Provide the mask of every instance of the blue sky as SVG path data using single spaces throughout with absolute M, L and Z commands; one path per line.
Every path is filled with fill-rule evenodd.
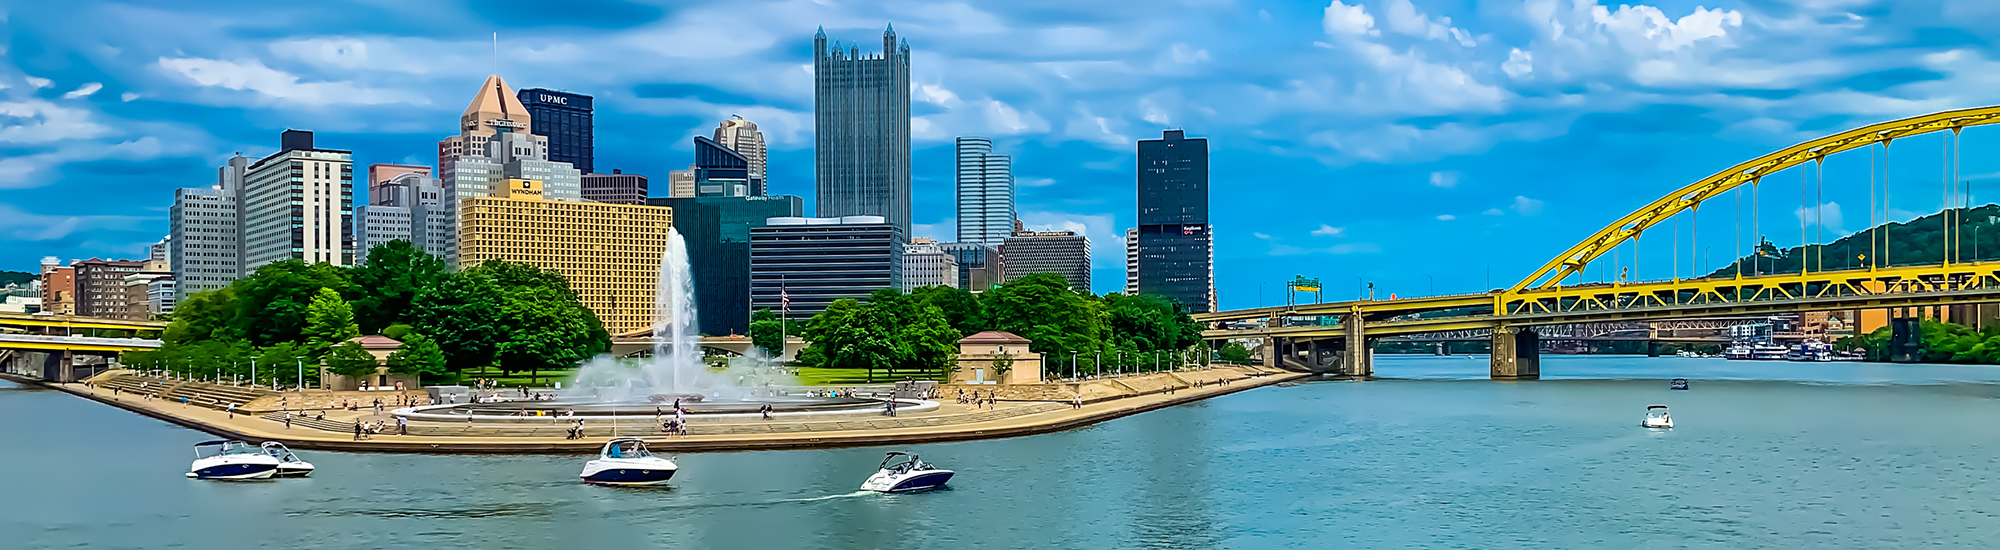
M 1490 2 L 1432 0 L 995 2 L 684 1 L 655 5 L 615 2 L 272 2 L 120 3 L 7 1 L 0 9 L 0 269 L 32 270 L 39 258 L 132 257 L 165 234 L 172 188 L 206 186 L 231 152 L 268 155 L 284 127 L 315 130 L 322 146 L 355 150 L 357 167 L 380 162 L 429 162 L 494 61 L 492 33 L 499 32 L 499 73 L 515 86 L 563 89 L 597 96 L 598 166 L 661 177 L 691 160 L 689 140 L 733 113 L 759 122 L 770 141 L 772 192 L 812 197 L 810 40 L 816 26 L 838 39 L 874 43 L 889 22 L 913 48 L 914 207 L 918 236 L 951 237 L 951 138 L 983 134 L 1015 157 L 1022 216 L 1031 227 L 1083 229 L 1093 240 L 1097 291 L 1123 286 L 1122 230 L 1134 221 L 1134 142 L 1173 127 L 1210 139 L 1218 284 L 1224 308 L 1284 301 L 1277 282 L 1301 274 L 1326 279 L 1329 299 L 1352 297 L 1359 281 L 1374 281 L 1381 293 L 1474 292 L 1511 283 L 1604 224 L 1681 185 L 1785 145 L 1871 122 L 2000 102 L 1999 3 L 1826 0 L 1629 4 L 1542 0 Z M 1823 198 L 1807 200 L 1801 174 L 1763 184 L 1756 225 L 1780 245 L 1808 236 L 1860 230 L 1875 218 L 1907 219 L 1941 205 L 1943 138 L 1924 136 L 1897 143 L 1891 150 L 1896 199 L 1885 207 L 1868 199 L 1869 155 L 1854 152 L 1827 162 Z M 1652 232 L 1636 247 L 1646 279 L 1722 263 L 1743 240 L 1725 234 L 1736 217 L 1726 208 L 1707 208 L 1679 234 Z M 1977 187 L 2000 170 L 1989 154 L 1992 130 L 1967 130 L 1961 172 Z

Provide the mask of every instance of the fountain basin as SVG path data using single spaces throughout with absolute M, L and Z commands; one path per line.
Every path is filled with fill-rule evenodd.
M 548 422 L 560 420 L 564 412 L 575 411 L 574 419 L 601 421 L 613 418 L 628 419 L 653 416 L 656 410 L 667 416 L 674 415 L 672 402 L 657 404 L 643 400 L 614 402 L 553 400 L 433 405 L 398 409 L 392 413 L 413 420 L 465 422 L 468 417 L 477 422 Z M 886 405 L 883 399 L 788 396 L 771 396 L 752 399 L 711 398 L 701 402 L 682 402 L 689 418 L 761 418 L 760 408 L 767 404 L 772 406 L 774 416 L 820 415 L 829 414 L 880 415 Z M 937 409 L 937 402 L 897 398 L 897 411 L 912 412 Z

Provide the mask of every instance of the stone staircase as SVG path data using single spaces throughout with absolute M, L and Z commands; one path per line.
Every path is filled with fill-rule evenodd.
M 184 397 L 190 405 L 220 410 L 233 403 L 241 410 L 246 404 L 259 398 L 276 394 L 270 390 L 251 387 L 243 387 L 133 375 L 123 375 L 99 379 L 94 382 L 94 386 L 107 389 L 117 389 L 120 393 L 140 396 L 151 394 L 162 400 L 179 403 Z

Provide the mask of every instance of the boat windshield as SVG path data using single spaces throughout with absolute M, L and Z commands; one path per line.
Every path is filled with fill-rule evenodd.
M 607 458 L 642 458 L 651 456 L 642 441 L 636 440 L 621 440 L 608 443 L 602 455 Z
M 244 442 L 235 440 L 225 441 L 218 440 L 199 443 L 194 446 L 196 457 L 215 456 L 229 454 L 257 454 L 262 451 Z
M 1648 408 L 1647 415 L 1650 418 L 1660 418 L 1668 415 L 1668 408 L 1661 406 L 1654 406 Z

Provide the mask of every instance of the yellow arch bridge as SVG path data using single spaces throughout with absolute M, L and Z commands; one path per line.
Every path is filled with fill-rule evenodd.
M 1963 261 L 1962 236 L 1952 234 L 1952 216 L 1963 214 L 1951 204 L 1966 197 L 1947 191 L 1945 253 L 1927 264 L 1899 265 L 1865 255 L 1832 270 L 1803 257 L 1792 273 L 1734 270 L 1732 275 L 1658 280 L 1563 284 L 1582 277 L 1586 268 L 1624 243 L 1635 243 L 1647 231 L 1734 189 L 1755 186 L 1765 177 L 1792 167 L 1820 168 L 1829 155 L 1880 145 L 1885 152 L 1895 139 L 1947 131 L 1947 151 L 1962 129 L 2000 122 L 2000 105 L 1936 113 L 1870 125 L 1798 144 L 1736 165 L 1676 190 L 1620 218 L 1566 250 L 1511 287 L 1480 294 L 1381 300 L 1372 299 L 1225 311 L 1194 316 L 1210 328 L 1203 333 L 1208 340 L 1261 339 L 1266 365 L 1358 376 L 1373 374 L 1370 345 L 1379 339 L 1422 340 L 1441 333 L 1486 334 L 1491 343 L 1490 375 L 1497 379 L 1539 377 L 1539 340 L 1548 327 L 1589 323 L 1660 321 L 1882 308 L 1914 308 L 2000 301 L 2000 261 Z M 1825 246 L 1816 244 L 1799 248 L 1823 254 Z

